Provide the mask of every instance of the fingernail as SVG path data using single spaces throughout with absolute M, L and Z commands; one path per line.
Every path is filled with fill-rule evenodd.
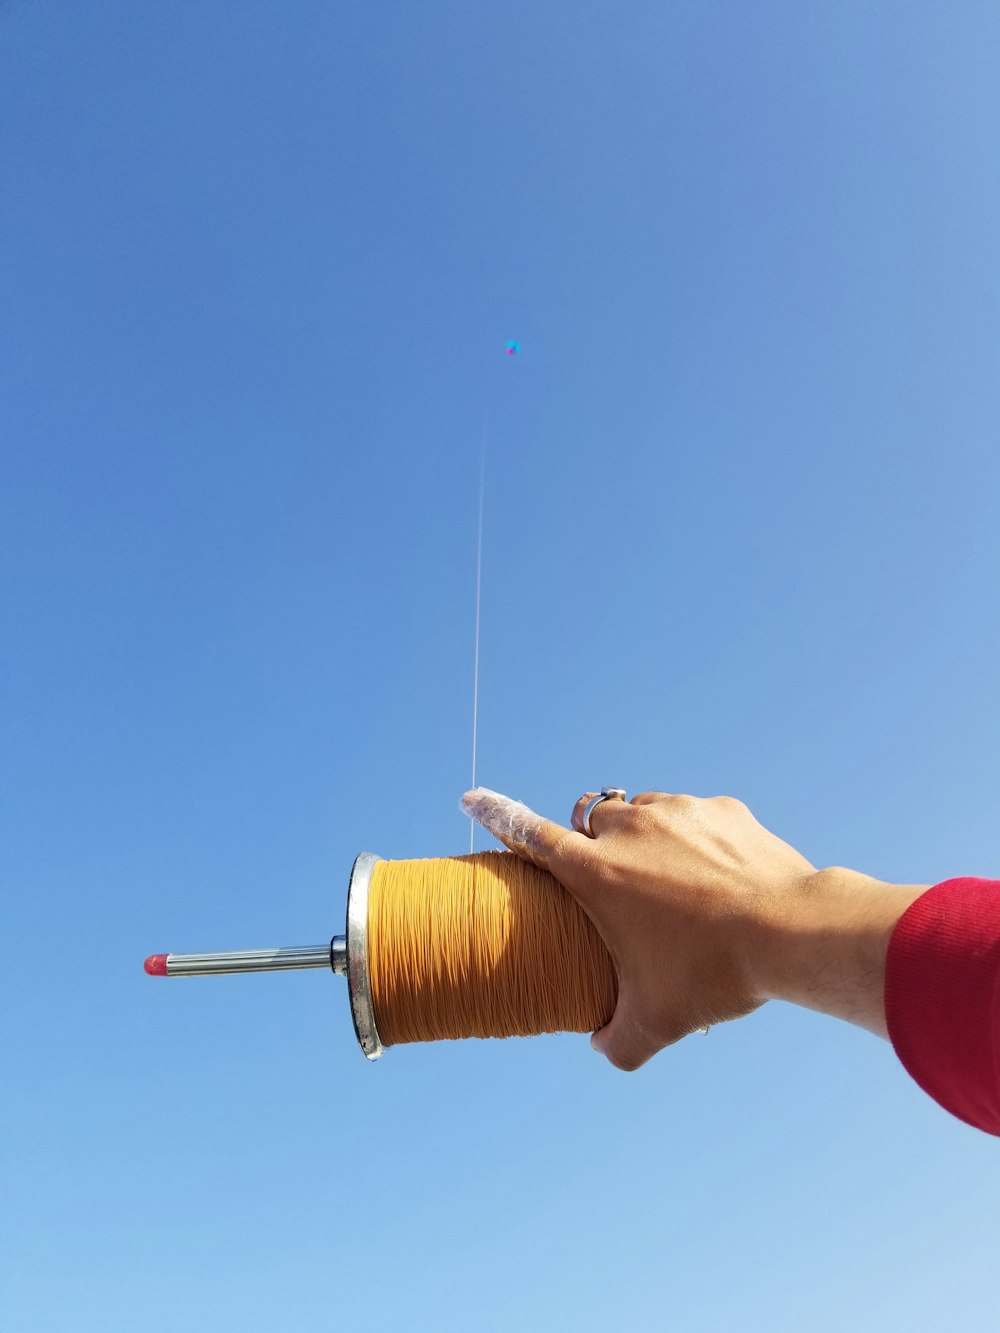
M 591 1046 L 594 1051 L 600 1054 L 603 1054 L 603 1050 L 596 1034 L 591 1036 Z

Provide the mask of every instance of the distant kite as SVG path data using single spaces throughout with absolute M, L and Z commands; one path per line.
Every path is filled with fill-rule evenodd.
M 518 354 L 520 350 L 519 342 L 515 341 L 508 341 L 505 346 L 505 353 L 508 357 L 512 357 Z

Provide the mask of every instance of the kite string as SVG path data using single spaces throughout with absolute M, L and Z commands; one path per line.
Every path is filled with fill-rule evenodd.
M 476 788 L 478 728 L 478 711 L 482 588 L 482 569 L 486 465 L 491 415 L 499 381 L 500 367 L 496 369 L 488 394 L 481 435 L 476 567 L 476 591 L 475 614 L 472 742 L 471 788 Z M 518 342 L 512 340 L 506 344 L 505 353 L 508 358 L 516 356 L 520 350 Z M 475 821 L 470 824 L 470 854 L 475 852 Z
M 482 570 L 486 452 L 492 403 L 490 400 L 485 411 L 481 440 L 476 567 L 476 592 L 475 615 L 473 705 L 472 746 L 471 788 L 476 788 L 480 644 Z M 470 825 L 470 853 L 474 852 L 475 826 L 474 820 Z

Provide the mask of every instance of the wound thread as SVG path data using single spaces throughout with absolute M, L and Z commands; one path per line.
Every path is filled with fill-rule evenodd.
M 490 851 L 467 856 L 379 862 L 373 868 L 369 890 L 367 937 L 369 977 L 378 1032 L 384 1046 L 445 1039 L 525 1036 L 564 1031 L 589 1032 L 604 1026 L 611 1019 L 617 999 L 617 976 L 609 954 L 595 927 L 570 894 L 549 874 L 510 853 Z

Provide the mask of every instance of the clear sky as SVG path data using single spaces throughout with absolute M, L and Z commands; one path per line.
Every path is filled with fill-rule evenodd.
M 560 819 L 587 786 L 734 795 L 817 865 L 844 865 L 907 884 L 1000 873 L 1000 8 L 984 4 L 309 2 L 262 4 L 9 1 L 0 10 L 3 637 L 2 1326 L 11 1333 L 292 1329 L 826 1331 L 983 1327 L 997 1313 L 998 1143 L 949 1117 L 912 1084 L 884 1041 L 780 1003 L 681 1044 L 627 1077 L 576 1036 L 397 1048 L 372 1067 L 356 1049 L 342 982 L 323 973 L 167 982 L 143 975 L 146 953 L 316 943 L 341 930 L 349 866 L 362 848 L 393 858 L 462 852 L 469 832 L 456 803 L 469 782 L 476 496 L 480 431 L 492 395 L 485 519 L 479 779 Z

